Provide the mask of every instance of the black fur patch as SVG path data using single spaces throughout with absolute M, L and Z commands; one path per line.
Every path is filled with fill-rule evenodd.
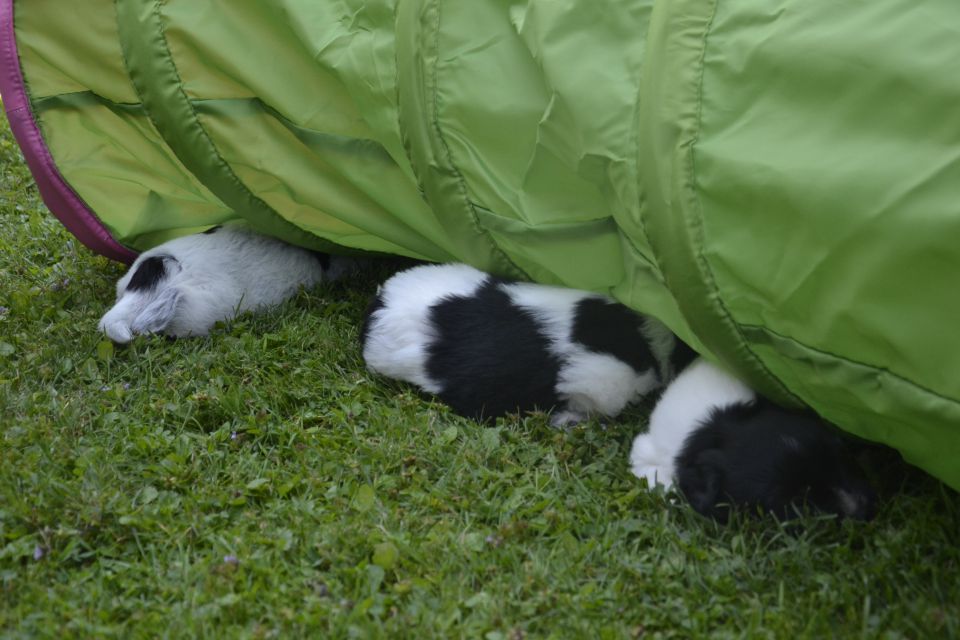
M 555 391 L 561 362 L 549 351 L 549 340 L 539 329 L 538 324 L 529 312 L 513 304 L 508 294 L 500 288 L 498 279 L 489 278 L 472 297 L 451 296 L 434 305 L 430 311 L 430 319 L 437 333 L 436 340 L 428 347 L 427 374 L 441 385 L 444 390 L 437 396 L 461 415 L 480 420 L 493 418 L 517 411 L 548 410 L 560 403 Z
M 669 357 L 671 368 L 676 376 L 687 367 L 692 362 L 698 357 L 697 352 L 684 342 L 677 337 L 675 336 L 675 343 Z
M 172 259 L 172 257 L 167 255 L 159 255 L 144 259 L 137 267 L 131 278 L 127 287 L 127 291 L 149 291 L 154 289 L 158 283 L 166 274 L 166 269 L 164 263 L 166 259 Z
M 213 234 L 217 231 L 222 228 L 222 225 L 218 225 L 211 227 L 206 230 L 202 232 L 202 234 L 207 235 Z
M 677 484 L 698 513 L 726 521 L 730 508 L 745 507 L 773 514 L 782 519 L 791 519 L 802 506 L 841 516 L 864 520 L 872 518 L 875 510 L 875 495 L 854 462 L 845 456 L 841 439 L 832 428 L 813 414 L 786 410 L 768 401 L 762 400 L 756 403 L 739 403 L 715 410 L 701 427 L 689 435 L 675 461 Z
M 655 367 L 657 363 L 641 330 L 643 319 L 640 315 L 622 304 L 610 302 L 600 298 L 588 297 L 578 302 L 575 311 L 571 338 L 592 351 L 609 354 L 629 365 L 636 371 L 641 373 Z
M 329 270 L 331 262 L 331 258 L 330 254 L 318 251 L 311 250 L 310 253 L 316 258 L 320 265 L 325 271 Z

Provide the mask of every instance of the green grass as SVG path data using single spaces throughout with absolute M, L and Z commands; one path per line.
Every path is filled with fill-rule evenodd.
M 152 337 L 116 350 L 96 333 L 97 318 L 112 303 L 113 285 L 123 268 L 85 250 L 45 211 L 5 124 L 0 137 L 0 635 L 11 637 L 354 637 L 603 638 L 720 636 L 773 637 L 949 637 L 960 633 L 957 536 L 960 531 L 960 497 L 930 478 L 913 471 L 890 483 L 878 519 L 866 525 L 808 518 L 798 531 L 785 530 L 772 519 L 740 519 L 725 528 L 700 518 L 675 497 L 645 491 L 626 469 L 629 443 L 644 421 L 640 410 L 604 430 L 594 423 L 565 434 L 551 430 L 540 415 L 482 428 L 420 398 L 410 388 L 368 375 L 357 348 L 357 326 L 377 277 L 320 287 L 261 317 L 243 317 L 206 339 L 171 341 Z

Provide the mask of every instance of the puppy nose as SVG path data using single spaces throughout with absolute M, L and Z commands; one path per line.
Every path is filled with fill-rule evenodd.
M 876 500 L 872 491 L 854 491 L 843 489 L 837 489 L 836 494 L 839 502 L 840 512 L 843 516 L 862 521 L 868 521 L 873 519 L 876 514 Z

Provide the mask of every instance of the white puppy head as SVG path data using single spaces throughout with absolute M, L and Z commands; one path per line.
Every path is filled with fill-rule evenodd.
M 98 328 L 116 343 L 127 343 L 137 334 L 162 332 L 173 322 L 183 295 L 182 290 L 175 285 L 176 276 L 182 272 L 182 265 L 170 255 L 160 254 L 144 254 L 138 258 L 127 273 L 117 282 L 117 303 L 101 318 Z

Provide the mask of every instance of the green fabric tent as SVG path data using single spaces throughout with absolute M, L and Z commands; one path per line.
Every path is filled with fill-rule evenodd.
M 119 0 L 4 0 L 4 96 L 10 117 L 52 210 L 86 242 L 116 258 L 239 216 L 265 232 L 305 246 L 393 253 L 436 261 L 462 261 L 501 274 L 609 293 L 636 309 L 656 315 L 689 341 L 780 401 L 807 404 L 854 434 L 895 446 L 911 461 L 960 488 L 960 300 L 954 287 L 960 267 L 960 1 L 761 0 L 735 3 L 716 0 Z M 21 82 L 23 104 L 6 101 Z

